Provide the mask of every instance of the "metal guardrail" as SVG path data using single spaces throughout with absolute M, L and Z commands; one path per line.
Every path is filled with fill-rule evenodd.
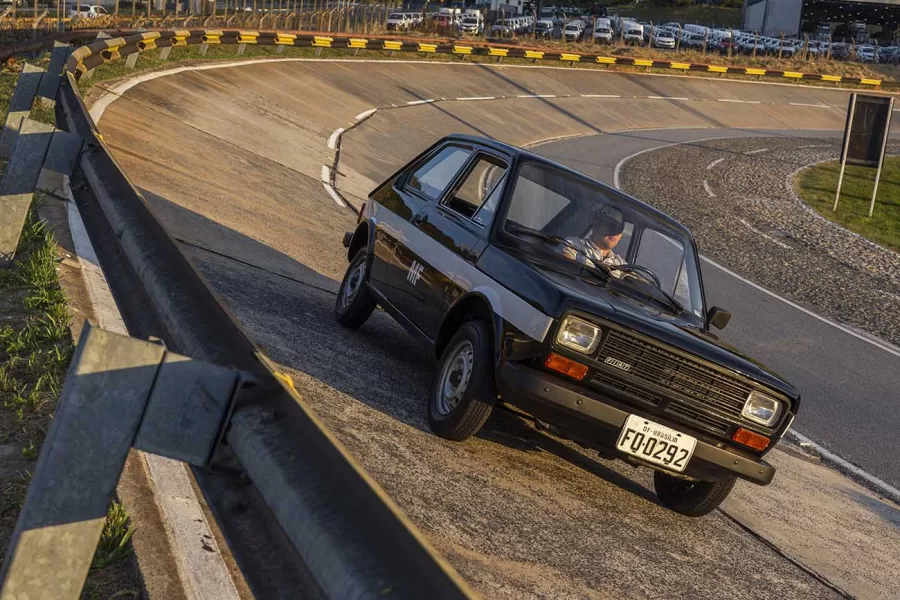
M 89 189 L 88 198 L 79 198 L 80 208 L 96 215 L 88 230 L 104 263 L 114 263 L 140 286 L 115 297 L 128 323 L 151 323 L 133 328 L 160 337 L 165 346 L 86 327 L 75 355 L 0 574 L 0 598 L 78 598 L 129 446 L 184 460 L 194 466 L 217 468 L 216 456 L 226 453 L 238 461 L 324 596 L 332 598 L 464 598 L 473 595 L 461 578 L 429 545 L 394 504 L 313 414 L 286 376 L 278 372 L 185 257 L 110 154 L 78 92 L 77 78 L 94 65 L 155 46 L 214 42 L 222 36 L 206 32 L 154 32 L 97 41 L 73 52 L 58 89 L 56 111 L 66 139 L 80 138 L 74 158 Z M 25 116 L 18 125 L 11 161 L 27 161 L 33 173 L 49 155 L 50 137 L 40 151 L 26 153 L 26 144 L 35 145 Z M 24 79 L 31 101 L 37 93 L 33 78 Z

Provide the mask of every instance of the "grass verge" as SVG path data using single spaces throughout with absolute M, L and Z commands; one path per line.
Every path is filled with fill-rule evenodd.
M 59 254 L 56 242 L 46 223 L 37 217 L 36 210 L 32 208 L 23 231 L 13 267 L 0 270 L 0 564 L 4 558 L 8 543 L 27 492 L 35 463 L 55 409 L 73 352 L 73 346 L 69 327 L 71 318 L 65 295 L 60 287 L 57 269 Z M 138 597 L 140 588 L 132 566 L 126 559 L 132 551 L 129 542 L 134 530 L 129 526 L 127 512 L 120 503 L 112 503 L 82 598 L 88 600 L 101 600 L 117 594 L 119 598 Z
M 846 168 L 837 211 L 832 211 L 840 167 L 839 161 L 827 162 L 807 169 L 798 174 L 794 185 L 799 197 L 826 218 L 877 243 L 900 252 L 900 156 L 886 157 L 879 184 L 873 217 L 869 218 L 868 214 L 875 178 L 875 169 L 848 165 Z

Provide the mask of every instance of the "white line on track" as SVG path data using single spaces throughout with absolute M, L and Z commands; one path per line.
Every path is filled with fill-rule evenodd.
M 329 167 L 324 164 L 321 168 L 321 181 L 324 183 L 330 184 L 331 178 L 331 171 Z
M 344 128 L 337 128 L 331 135 L 328 139 L 327 143 L 328 149 L 335 150 L 337 146 L 337 142 L 340 136 L 345 130 Z
M 752 155 L 757 154 L 768 151 L 770 149 L 768 148 L 762 148 L 755 150 L 749 151 L 744 154 L 748 155 Z
M 830 146 L 826 145 L 821 145 L 815 144 L 813 145 L 803 145 L 798 147 L 798 149 L 823 148 L 826 148 Z
M 656 96 L 650 95 L 652 96 L 647 96 L 648 99 L 652 99 L 673 100 L 678 100 L 685 101 L 690 100 L 686 97 L 672 97 Z
M 792 106 L 810 107 L 821 108 L 831 108 L 830 106 L 822 104 L 800 103 L 790 102 L 789 104 Z
M 556 96 L 557 95 L 547 94 L 529 94 L 525 95 L 518 95 L 515 97 L 520 98 L 555 98 Z
M 751 231 L 757 234 L 771 242 L 785 249 L 791 249 L 791 247 L 781 242 L 775 238 L 761 231 L 754 227 L 747 221 L 742 218 L 738 220 L 747 228 Z
M 900 349 L 894 347 L 887 343 L 862 334 L 805 308 L 745 278 L 731 270 L 702 255 L 701 254 L 700 259 L 740 281 L 769 296 L 780 301 L 801 312 L 845 333 L 859 340 L 874 346 L 894 356 L 900 358 Z
M 323 182 L 323 186 L 326 192 L 338 206 L 343 207 L 347 207 L 347 205 L 334 189 L 330 182 Z M 323 167 L 324 170 L 328 167 Z
M 745 100 L 733 99 L 718 99 L 719 102 L 734 103 L 743 103 L 747 102 Z
M 583 94 L 579 97 L 588 98 L 620 98 L 620 95 L 608 94 Z
M 707 180 L 704 179 L 702 182 L 704 189 L 711 198 L 715 198 L 716 196 L 714 192 L 712 190 Z
M 714 160 L 715 161 L 711 162 L 707 167 L 707 170 L 711 170 L 716 166 L 725 160 L 725 157 Z
M 475 101 L 490 100 L 494 100 L 497 98 L 494 96 L 483 96 L 479 97 L 459 97 L 454 100 L 461 101 Z
M 431 103 L 435 102 L 435 100 L 433 99 L 427 99 L 423 100 L 407 101 L 406 104 L 411 106 L 413 105 L 417 105 Z
M 807 444 L 813 447 L 820 455 L 827 460 L 837 464 L 842 468 L 867 481 L 885 494 L 891 497 L 895 501 L 900 502 L 900 491 L 881 479 L 864 471 L 864 470 L 826 449 L 805 436 L 795 431 L 789 431 L 788 435 L 794 438 L 803 444 Z
M 357 121 L 363 120 L 369 117 L 379 110 L 377 108 L 373 108 L 358 114 L 353 118 Z

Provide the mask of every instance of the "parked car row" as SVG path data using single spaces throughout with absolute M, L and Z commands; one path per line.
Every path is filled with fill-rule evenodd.
M 531 16 L 521 16 L 498 20 L 491 26 L 491 31 L 494 36 L 503 37 L 508 37 L 515 35 L 530 33 L 535 29 L 535 19 Z

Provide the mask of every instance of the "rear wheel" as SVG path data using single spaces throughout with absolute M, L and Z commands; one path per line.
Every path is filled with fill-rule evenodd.
M 369 291 L 367 285 L 367 254 L 364 248 L 358 251 L 351 262 L 340 286 L 335 306 L 335 316 L 338 323 L 354 330 L 364 324 L 374 310 L 376 303 Z
M 735 476 L 718 482 L 692 481 L 679 478 L 656 470 L 654 476 L 654 488 L 661 503 L 669 509 L 686 516 L 693 517 L 704 516 L 719 506 L 730 493 L 736 481 Z
M 489 326 L 484 321 L 470 321 L 463 324 L 447 345 L 440 360 L 428 405 L 428 416 L 430 428 L 439 436 L 455 441 L 462 441 L 477 433 L 489 417 L 497 397 L 492 357 Z

